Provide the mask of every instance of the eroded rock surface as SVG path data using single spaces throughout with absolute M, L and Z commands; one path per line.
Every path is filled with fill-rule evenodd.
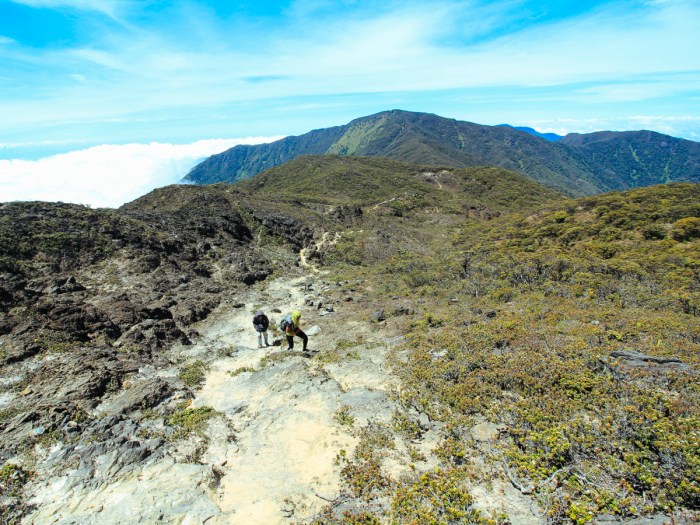
M 61 444 L 43 449 L 40 464 L 44 476 L 33 483 L 30 503 L 37 509 L 27 517 L 27 523 L 137 523 L 158 521 L 200 523 L 292 523 L 315 516 L 338 492 L 340 467 L 336 459 L 341 450 L 352 450 L 358 441 L 353 429 L 338 422 L 335 415 L 341 406 L 348 407 L 359 425 L 378 420 L 388 421 L 393 407 L 387 393 L 393 384 L 384 362 L 388 344 L 372 349 L 357 348 L 368 360 L 348 359 L 324 365 L 323 349 L 344 333 L 334 327 L 334 321 L 314 310 L 305 310 L 301 322 L 317 327 L 312 342 L 318 353 L 288 352 L 277 345 L 259 350 L 251 322 L 252 312 L 262 304 L 273 320 L 301 304 L 310 287 L 305 277 L 295 281 L 280 279 L 238 296 L 246 302 L 227 302 L 213 311 L 206 321 L 196 327 L 203 334 L 194 345 L 180 345 L 176 351 L 179 361 L 207 360 L 208 372 L 187 410 L 191 413 L 210 408 L 216 411 L 200 435 L 178 436 L 165 417 L 179 401 L 192 396 L 173 376 L 177 369 L 144 367 L 125 376 L 127 387 L 104 397 L 90 412 L 95 418 L 89 426 L 67 425 Z M 127 503 L 131 512 L 123 511 L 116 501 Z M 81 438 L 71 442 L 68 436 L 79 431 Z

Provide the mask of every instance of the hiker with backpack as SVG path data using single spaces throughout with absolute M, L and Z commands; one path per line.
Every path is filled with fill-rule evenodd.
M 268 342 L 268 337 L 267 332 L 269 325 L 269 320 L 262 310 L 258 310 L 255 315 L 253 319 L 253 325 L 255 329 L 258 334 L 258 349 L 263 347 L 262 343 L 264 337 L 265 347 L 270 346 Z
M 299 310 L 295 310 L 289 313 L 280 321 L 279 328 L 285 332 L 288 345 L 287 351 L 292 351 L 294 347 L 294 337 L 297 336 L 301 338 L 303 343 L 303 351 L 307 352 L 308 337 L 300 328 L 300 321 L 301 313 Z

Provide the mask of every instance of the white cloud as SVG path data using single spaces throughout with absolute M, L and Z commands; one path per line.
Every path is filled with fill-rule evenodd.
M 665 2 L 634 11 L 621 10 L 615 1 L 575 18 L 539 24 L 509 33 L 496 30 L 489 40 L 483 37 L 494 29 L 511 2 L 497 2 L 488 8 L 478 3 L 432 2 L 427 4 L 397 8 L 374 16 L 352 16 L 343 19 L 323 20 L 322 24 L 311 24 L 301 33 L 281 32 L 250 55 L 253 60 L 241 64 L 259 69 L 263 64 L 265 69 L 255 73 L 291 78 L 285 85 L 289 94 L 453 89 L 492 86 L 548 86 L 579 82 L 607 81 L 642 75 L 693 71 L 700 68 L 700 55 L 694 52 L 700 45 L 700 35 L 694 23 L 700 16 L 700 6 L 685 2 Z M 481 19 L 486 14 L 483 27 L 472 21 Z M 226 57 L 240 64 L 233 54 Z M 281 52 L 266 56 L 274 48 Z
M 684 91 L 691 90 L 700 91 L 700 75 L 685 75 L 670 77 L 664 80 L 648 81 L 640 79 L 635 82 L 602 84 L 573 91 L 571 93 L 573 99 L 582 102 L 614 102 L 623 101 L 627 102 L 634 101 L 641 101 L 665 97 L 676 96 L 682 97 Z
M 100 32 L 96 37 L 67 49 L 40 50 L 28 48 L 0 52 L 0 62 L 22 65 L 3 73 L 14 82 L 0 82 L 0 142 L 19 136 L 43 137 L 99 135 L 120 137 L 103 141 L 174 139 L 167 129 L 193 130 L 186 140 L 225 134 L 272 134 L 298 131 L 280 128 L 268 107 L 285 106 L 299 121 L 305 117 L 300 107 L 340 97 L 373 100 L 390 93 L 412 93 L 424 99 L 422 109 L 430 108 L 434 99 L 449 96 L 448 90 L 461 90 L 466 99 L 488 89 L 493 95 L 493 109 L 526 110 L 516 101 L 517 90 L 557 86 L 568 93 L 559 99 L 572 107 L 585 103 L 593 115 L 620 114 L 616 102 L 637 102 L 623 111 L 638 113 L 651 112 L 650 104 L 664 98 L 666 111 L 681 114 L 692 113 L 690 96 L 698 92 L 698 79 L 691 72 L 700 70 L 700 35 L 694 22 L 700 18 L 700 6 L 696 0 L 651 0 L 639 2 L 607 2 L 576 17 L 530 24 L 521 21 L 523 0 L 484 0 L 388 1 L 377 7 L 374 2 L 342 1 L 344 6 L 359 6 L 334 15 L 330 0 L 297 0 L 284 20 L 252 22 L 233 18 L 218 19 L 196 2 L 185 2 L 155 18 L 141 14 L 147 25 L 139 20 Z M 91 0 L 16 0 L 34 5 L 109 6 L 114 9 L 122 3 Z M 234 130 L 218 128 L 217 114 L 225 114 Z M 249 121 L 256 129 L 242 129 Z M 507 30 L 512 19 L 517 30 Z
M 194 165 L 204 158 L 239 144 L 258 144 L 275 140 L 282 137 L 252 137 L 243 139 L 220 139 L 202 140 L 189 144 L 165 144 L 161 143 L 114 145 L 102 145 L 31 161 L 15 159 L 9 160 L 0 160 L 0 202 L 19 200 L 25 201 L 30 200 L 58 201 L 86 204 L 97 207 L 117 207 L 138 197 L 158 187 L 179 182 Z
M 627 131 L 652 130 L 665 134 L 697 141 L 700 140 L 700 135 L 697 131 L 700 126 L 700 116 L 667 116 L 637 115 L 635 116 L 608 118 L 562 118 L 547 120 L 524 121 L 517 124 L 530 126 L 540 132 L 549 132 L 564 135 L 568 133 L 589 133 L 604 130 Z
M 74 148 L 76 143 L 75 141 L 53 140 L 46 140 L 44 141 L 37 141 L 15 142 L 0 143 L 0 150 L 7 149 L 14 149 L 32 147 L 39 147 L 43 146 L 47 147 L 54 146 L 64 146 L 72 144 Z

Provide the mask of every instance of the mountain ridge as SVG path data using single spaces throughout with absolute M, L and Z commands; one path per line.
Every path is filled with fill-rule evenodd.
M 238 191 L 244 191 L 259 198 L 266 196 L 276 199 L 298 200 L 333 205 L 373 205 L 380 201 L 401 199 L 403 195 L 420 196 L 424 198 L 442 199 L 441 205 L 454 201 L 455 206 L 461 200 L 491 207 L 501 212 L 530 207 L 561 199 L 563 195 L 543 185 L 514 172 L 500 168 L 479 166 L 462 168 L 447 166 L 424 166 L 382 157 L 343 156 L 344 155 L 302 155 L 284 164 L 263 172 L 250 179 L 238 182 L 235 186 Z
M 482 165 L 499 166 L 522 174 L 570 196 L 581 196 L 666 182 L 700 180 L 700 143 L 649 132 L 608 132 L 624 134 L 625 140 L 603 142 L 584 139 L 589 135 L 578 135 L 555 142 L 509 126 L 486 126 L 425 113 L 391 110 L 353 120 L 345 125 L 311 131 L 305 134 L 258 146 L 238 146 L 205 160 L 193 168 L 182 180 L 199 184 L 234 182 L 279 165 L 303 154 L 331 154 L 387 157 L 418 164 L 460 167 Z M 627 155 L 625 150 L 637 145 L 636 136 L 646 144 L 644 156 Z M 608 158 L 613 166 L 604 166 Z

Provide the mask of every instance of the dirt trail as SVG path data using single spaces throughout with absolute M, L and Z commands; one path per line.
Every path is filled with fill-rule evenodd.
M 208 372 L 190 405 L 193 409 L 209 407 L 216 411 L 201 436 L 194 435 L 162 444 L 162 453 L 122 471 L 115 451 L 98 456 L 92 467 L 80 461 L 60 476 L 48 479 L 30 502 L 37 508 L 23 523 L 92 524 L 178 523 L 220 525 L 289 525 L 309 520 L 342 491 L 338 455 L 344 449 L 350 458 L 358 442 L 358 430 L 372 422 L 388 425 L 395 407 L 388 394 L 398 380 L 389 373 L 386 358 L 396 340 L 386 328 L 371 327 L 362 301 L 339 301 L 354 290 L 342 291 L 313 275 L 290 280 L 281 278 L 250 288 L 215 310 L 197 328 L 202 337 L 195 345 L 171 349 L 177 365 L 167 369 L 138 371 L 145 377 L 178 375 L 182 367 L 199 359 L 208 363 Z M 492 468 L 485 464 L 479 465 L 488 481 L 469 486 L 478 507 L 485 511 L 506 511 L 514 523 L 538 525 L 544 521 L 525 496 L 490 472 Z M 302 309 L 302 326 L 309 334 L 312 354 L 286 351 L 286 344 L 259 349 L 252 325 L 253 312 L 261 308 L 276 322 L 290 309 Z M 416 461 L 399 438 L 395 450 L 385 452 L 382 469 L 395 480 L 413 474 L 413 463 L 422 473 L 438 465 L 431 451 L 441 442 L 441 426 L 437 423 L 410 445 L 422 460 Z M 484 421 L 471 431 L 485 456 L 498 433 L 497 426 Z M 153 420 L 153 431 L 167 432 L 163 421 Z M 335 309 L 318 307 L 327 300 L 335 301 Z M 136 434 L 127 438 L 135 444 L 145 438 Z
M 384 350 L 373 350 L 359 367 L 356 359 L 324 365 L 322 357 L 336 337 L 332 313 L 321 316 L 318 310 L 301 308 L 310 290 L 305 290 L 307 278 L 280 280 L 269 283 L 261 294 L 250 294 L 244 306 L 233 310 L 222 309 L 207 322 L 206 337 L 198 344 L 209 352 L 230 353 L 212 363 L 205 382 L 193 401 L 193 407 L 209 406 L 223 414 L 234 430 L 235 441 L 213 438 L 203 459 L 217 468 L 221 476 L 214 500 L 222 512 L 212 523 L 248 523 L 285 524 L 312 517 L 339 491 L 339 468 L 335 460 L 340 450 L 353 451 L 357 441 L 350 428 L 336 421 L 334 415 L 343 404 L 350 406 L 359 424 L 373 418 L 388 419 L 392 411 L 386 391 L 391 382 L 384 366 Z M 295 307 L 303 311 L 302 326 L 311 334 L 309 348 L 319 352 L 309 355 L 302 354 L 300 340 L 294 352 L 286 352 L 286 343 L 258 350 L 256 335 L 252 328 L 252 312 L 262 307 L 271 319 L 276 320 Z M 282 313 L 270 313 L 273 307 Z
M 354 347 L 352 359 L 336 353 L 335 342 L 352 328 L 357 334 L 367 330 L 365 322 L 353 327 L 332 321 L 337 314 L 303 305 L 324 292 L 321 283 L 308 284 L 310 276 L 292 280 L 280 279 L 250 288 L 232 304 L 223 304 L 196 328 L 202 336 L 195 345 L 172 350 L 181 364 L 169 370 L 151 370 L 148 374 L 177 375 L 181 366 L 198 359 L 210 363 L 206 377 L 192 402 L 192 408 L 210 407 L 220 413 L 210 420 L 203 438 L 192 437 L 172 444 L 163 457 L 147 461 L 128 473 L 97 478 L 98 472 L 79 480 L 72 469 L 59 478 L 50 479 L 32 501 L 38 507 L 25 523 L 104 524 L 156 523 L 261 524 L 271 525 L 298 523 L 314 515 L 340 491 L 339 467 L 334 460 L 342 448 L 351 454 L 357 442 L 351 426 L 341 424 L 334 416 L 341 406 L 347 405 L 355 419 L 355 428 L 371 419 L 388 420 L 392 409 L 387 393 L 391 381 L 384 363 L 388 345 L 370 348 Z M 310 334 L 310 348 L 319 352 L 304 356 L 300 341 L 294 352 L 286 352 L 286 344 L 259 349 L 252 325 L 252 313 L 261 307 L 275 321 L 294 308 L 302 309 L 302 327 Z
M 340 233 L 336 232 L 332 234 L 331 232 L 324 232 L 320 239 L 312 245 L 300 250 L 299 254 L 301 266 L 306 269 L 311 271 L 315 274 L 321 273 L 321 271 L 318 267 L 309 261 L 309 255 L 316 252 L 319 252 L 327 248 L 336 244 L 341 237 Z

